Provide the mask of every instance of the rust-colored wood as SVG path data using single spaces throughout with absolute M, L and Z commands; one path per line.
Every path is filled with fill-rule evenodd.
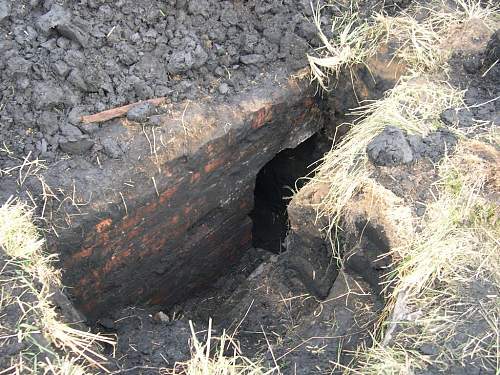
M 159 105 L 165 102 L 166 98 L 164 97 L 160 97 L 141 101 L 123 106 L 114 108 L 97 113 L 92 115 L 82 116 L 81 118 L 81 122 L 86 123 L 98 123 L 110 120 L 119 117 L 123 116 L 133 107 L 139 104 L 146 103 L 150 103 L 154 105 Z

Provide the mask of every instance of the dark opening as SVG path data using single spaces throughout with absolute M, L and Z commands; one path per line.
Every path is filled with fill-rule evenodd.
M 287 205 L 296 187 L 301 188 L 307 181 L 301 177 L 308 175 L 314 168 L 313 163 L 323 156 L 317 134 L 316 134 L 293 149 L 285 149 L 279 153 L 258 172 L 254 194 L 254 209 L 250 215 L 253 222 L 253 246 L 277 253 L 284 250 L 282 245 L 287 233 L 288 225 Z

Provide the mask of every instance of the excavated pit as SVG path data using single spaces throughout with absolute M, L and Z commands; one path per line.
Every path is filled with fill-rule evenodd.
M 236 333 L 248 357 L 263 357 L 273 367 L 267 348 L 269 339 L 282 365 L 295 362 L 295 373 L 311 373 L 312 369 L 328 370 L 330 358 L 338 358 L 338 342 L 313 337 L 349 337 L 344 346 L 351 349 L 363 338 L 357 333 L 372 315 L 356 316 L 359 305 L 373 313 L 376 298 L 369 293 L 349 300 L 337 299 L 355 286 L 370 287 L 355 275 L 337 279 L 338 266 L 331 261 L 332 250 L 317 228 L 309 228 L 315 216 L 288 200 L 306 181 L 301 179 L 330 146 L 324 134 L 334 135 L 342 114 L 362 100 L 377 97 L 397 79 L 397 69 L 384 70 L 391 58 L 384 50 L 371 67 L 357 67 L 354 83 L 350 74 L 341 77 L 333 92 L 321 98 L 301 67 L 306 66 L 306 52 L 319 43 L 313 25 L 298 13 L 309 11 L 309 4 L 299 1 L 270 5 L 259 1 L 239 2 L 170 2 L 120 1 L 114 16 L 108 5 L 64 1 L 14 5 L 0 21 L 0 28 L 14 31 L 0 47 L 9 61 L 9 69 L 2 71 L 4 100 L 0 119 L 8 125 L 0 130 L 0 139 L 20 160 L 27 156 L 44 158 L 50 166 L 39 175 L 27 176 L 20 187 L 16 176 L 1 176 L 0 202 L 14 194 L 25 200 L 36 197 L 49 250 L 58 255 L 68 296 L 90 326 L 118 336 L 116 370 L 171 367 L 176 361 L 189 359 L 189 319 L 202 331 L 211 317 L 214 330 Z M 83 116 L 152 97 L 158 105 L 146 112 L 88 123 Z M 0 162 L 11 167 L 14 159 L 0 150 Z M 321 360 L 313 347 L 323 348 Z
M 129 271 L 126 284 L 111 287 L 111 294 L 94 291 L 92 295 L 100 301 L 97 305 L 90 304 L 88 289 L 82 289 L 84 301 L 74 299 L 98 331 L 116 334 L 119 341 L 114 353 L 120 360 L 115 362 L 116 370 L 140 366 L 155 368 L 189 359 L 190 320 L 198 331 L 205 331 L 211 318 L 214 336 L 226 330 L 238 340 L 244 353 L 251 358 L 263 358 L 270 367 L 274 365 L 267 345 L 272 345 L 274 355 L 282 357 L 281 363 L 293 362 L 297 373 L 331 369 L 330 358 L 339 358 L 343 364 L 350 360 L 338 349 L 352 350 L 361 342 L 369 342 L 368 328 L 375 319 L 382 302 L 373 288 L 379 275 L 371 266 L 371 258 L 362 257 L 350 273 L 338 278 L 339 267 L 332 259 L 333 252 L 319 226 L 314 220 L 315 214 L 310 205 L 303 205 L 299 198 L 290 199 L 299 191 L 306 190 L 315 165 L 331 147 L 331 142 L 325 134 L 329 116 L 322 102 L 313 96 L 304 99 L 302 90 L 290 107 L 290 85 L 283 97 L 276 96 L 254 115 L 241 121 L 250 125 L 241 141 L 224 145 L 220 151 L 224 162 L 215 166 L 217 181 L 212 180 L 209 172 L 193 181 L 191 168 L 190 181 L 175 207 L 182 206 L 183 213 L 197 212 L 184 208 L 193 204 L 193 191 L 198 192 L 196 183 L 200 184 L 201 208 L 209 212 L 194 219 L 187 216 L 180 216 L 191 223 L 181 238 L 191 246 L 180 245 L 175 257 L 168 257 L 165 251 L 146 265 L 135 263 L 129 267 L 150 271 L 146 275 Z M 99 237 L 104 231 L 107 240 L 112 234 L 102 220 L 93 227 Z M 244 154 L 250 140 L 256 144 L 246 161 L 234 154 Z M 121 289 L 139 296 L 137 300 L 119 299 Z M 298 110 L 300 122 L 291 123 L 287 114 Z M 93 274 L 94 280 L 106 280 L 117 274 Z M 159 198 L 169 191 L 169 198 L 175 197 L 177 190 L 162 189 Z M 214 161 L 210 160 L 201 166 L 206 173 Z M 324 348 L 320 357 L 313 351 L 314 346 Z M 225 133 L 221 137 L 238 138 L 238 134 Z M 144 235 L 148 236 L 149 229 L 138 226 Z M 131 211 L 120 220 L 128 222 Z M 166 234 L 155 230 L 160 240 Z M 309 346 L 302 348 L 303 342 L 311 342 Z M 160 231 L 169 231 L 167 224 Z M 109 301 L 118 301 L 113 307 Z M 175 218 L 179 211 L 172 211 Z M 145 298 L 139 297 L 146 290 Z M 355 296 L 346 298 L 354 291 Z
M 47 185 L 59 187 L 44 204 L 49 248 L 60 256 L 64 283 L 74 305 L 97 330 L 116 333 L 119 339 L 117 351 L 123 361 L 116 368 L 150 365 L 164 366 L 164 356 L 170 364 L 188 358 L 189 320 L 193 320 L 199 329 L 205 329 L 209 318 L 213 318 L 215 331 L 228 330 L 236 334 L 248 356 L 269 355 L 262 330 L 276 334 L 272 341 L 276 351 L 284 355 L 308 337 L 319 347 L 327 347 L 322 368 L 329 368 L 328 358 L 338 358 L 339 342 L 312 338 L 348 336 L 347 349 L 368 338 L 360 334 L 375 316 L 380 302 L 371 291 L 370 281 L 356 273 L 338 279 L 338 265 L 332 259 L 332 250 L 315 218 L 315 210 L 295 199 L 289 203 L 294 191 L 303 189 L 312 165 L 332 147 L 327 134 L 334 134 L 339 121 L 338 116 L 357 102 L 381 94 L 371 85 L 374 78 L 388 86 L 396 77 L 384 71 L 369 74 L 361 66 L 353 86 L 347 76 L 330 96 L 318 97 L 316 90 L 302 74 L 276 74 L 274 79 L 221 102 L 211 97 L 178 103 L 162 104 L 162 114 L 151 116 L 146 122 L 138 123 L 126 118 L 117 118 L 96 126 L 93 138 L 103 143 L 112 140 L 126 150 L 119 158 L 107 158 L 95 164 L 77 155 L 52 165 L 43 176 Z M 316 354 L 308 350 L 289 356 L 305 371 L 320 366 Z M 359 296 L 347 301 L 342 297 L 353 288 L 361 288 Z M 356 315 L 357 305 L 371 313 L 361 317 Z M 339 322 L 334 326 L 327 325 L 332 319 Z M 170 356 L 164 348 L 171 348 Z
M 189 319 L 202 331 L 211 317 L 215 334 L 227 329 L 240 341 L 245 355 L 263 359 L 272 367 L 278 362 L 284 373 L 333 373 L 331 359 L 347 364 L 350 357 L 343 354 L 370 340 L 367 334 L 382 304 L 380 278 L 390 264 L 379 257 L 392 247 L 382 225 L 367 222 L 363 204 L 353 213 L 351 225 L 338 244 L 347 260 L 341 278 L 330 243 L 325 240 L 325 223 L 315 221 L 314 198 L 325 193 L 301 180 L 329 147 L 324 134 L 340 134 L 345 112 L 367 99 L 373 99 L 392 86 L 402 71 L 385 45 L 366 67 L 355 67 L 355 74 L 341 75 L 332 92 L 321 99 L 299 68 L 306 66 L 306 52 L 320 44 L 314 28 L 303 14 L 311 16 L 308 2 L 293 1 L 276 4 L 266 1 L 225 2 L 207 1 L 119 1 L 113 10 L 105 1 L 77 2 L 64 1 L 24 2 L 1 7 L 0 28 L 5 32 L 0 47 L 5 59 L 0 87 L 2 93 L 0 141 L 9 151 L 0 150 L 0 162 L 11 168 L 17 160 L 41 157 L 50 164 L 41 176 L 26 176 L 19 185 L 16 176 L 1 176 L 0 202 L 17 193 L 23 199 L 42 197 L 39 203 L 49 249 L 59 256 L 67 293 L 92 327 L 118 335 L 116 373 L 172 367 L 176 361 L 189 359 Z M 84 121 L 82 116 L 151 98 L 159 105 L 146 114 L 140 112 L 101 123 Z M 80 316 L 63 313 L 69 319 L 76 322 Z M 300 190 L 290 203 L 294 190 Z
M 50 187 L 56 183 L 62 196 L 47 202 L 46 207 L 52 230 L 47 235 L 50 248 L 60 255 L 64 280 L 78 308 L 91 320 L 123 307 L 139 303 L 172 306 L 214 281 L 242 256 L 252 245 L 252 222 L 248 216 L 254 207 L 254 187 L 258 172 L 282 150 L 295 148 L 323 128 L 325 119 L 313 89 L 307 81 L 281 77 L 278 84 L 271 82 L 250 92 L 239 94 L 222 105 L 210 99 L 163 106 L 166 114 L 152 117 L 149 122 L 141 125 L 125 119 L 116 119 L 103 124 L 93 136 L 102 139 L 113 139 L 127 146 L 128 152 L 118 159 L 107 159 L 96 165 L 77 157 L 53 165 L 44 176 Z
M 365 338 L 366 328 L 375 318 L 380 302 L 370 291 L 370 280 L 355 273 L 338 278 L 338 264 L 332 261 L 333 251 L 314 219 L 315 213 L 311 206 L 289 199 L 297 190 L 303 191 L 312 166 L 332 147 L 326 134 L 333 134 L 337 123 L 336 114 L 352 106 L 351 101 L 362 93 L 369 93 L 363 80 L 358 81 L 360 92 L 339 85 L 338 93 L 320 99 L 310 81 L 285 74 L 251 90 L 234 96 L 223 103 L 208 97 L 196 102 L 189 101 L 162 105 L 162 112 L 141 123 L 125 118 L 116 118 L 95 126 L 94 138 L 104 142 L 112 140 L 127 150 L 120 157 L 105 159 L 96 163 L 77 156 L 52 164 L 42 177 L 47 186 L 58 186 L 43 204 L 46 221 L 48 249 L 58 254 L 63 272 L 63 282 L 74 305 L 97 331 L 118 334 L 115 368 L 124 370 L 138 366 L 161 368 L 189 358 L 190 320 L 201 330 L 206 330 L 208 320 L 213 319 L 214 334 L 227 330 L 240 341 L 247 356 L 264 359 L 272 366 L 267 341 L 271 342 L 275 354 L 295 363 L 298 373 L 310 373 L 311 369 L 332 367 L 329 358 L 339 358 L 339 347 L 354 349 Z M 305 341 L 324 350 L 320 357 L 308 346 L 295 352 Z M 360 288 L 354 298 L 344 299 L 355 288 Z M 342 343 L 325 337 L 347 337 Z M 338 104 L 337 95 L 342 97 L 342 105 Z

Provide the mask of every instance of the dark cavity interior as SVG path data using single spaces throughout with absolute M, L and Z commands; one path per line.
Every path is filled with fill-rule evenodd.
M 316 134 L 305 141 L 295 148 L 291 149 L 286 149 L 280 152 L 260 170 L 257 176 L 254 193 L 254 208 L 250 215 L 253 222 L 252 234 L 253 238 L 253 246 L 277 253 L 284 251 L 283 243 L 288 232 L 288 224 L 287 205 L 294 192 L 301 188 L 307 181 L 306 177 L 313 171 L 315 163 L 322 155 L 320 135 Z

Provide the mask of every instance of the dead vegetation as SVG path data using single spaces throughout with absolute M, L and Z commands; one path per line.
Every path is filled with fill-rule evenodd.
M 14 337 L 20 342 L 33 342 L 40 354 L 36 355 L 32 351 L 22 352 L 16 357 L 11 358 L 11 367 L 6 370 L 15 373 L 38 373 L 41 368 L 45 373 L 62 374 L 80 374 L 87 373 L 87 368 L 97 368 L 107 371 L 103 364 L 107 359 L 98 351 L 99 344 L 115 345 L 113 338 L 80 330 L 67 324 L 57 312 L 52 297 L 55 288 L 61 288 L 59 271 L 53 267 L 54 257 L 43 252 L 44 243 L 33 223 L 32 212 L 26 205 L 11 200 L 0 207 L 0 247 L 10 259 L 6 262 L 15 270 L 16 277 L 2 274 L 2 302 L 0 306 L 4 311 L 10 304 L 17 304 L 20 310 L 25 312 L 19 318 L 17 331 L 10 337 L 2 337 L 2 341 Z M 4 264 L 2 273 L 7 269 Z M 25 299 L 26 294 L 31 298 Z M 39 338 L 40 333 L 44 339 Z
M 416 3 L 394 17 L 381 13 L 365 20 L 359 20 L 359 3 L 351 0 L 348 8 L 341 16 L 333 18 L 331 26 L 332 37 L 328 39 L 321 26 L 321 13 L 323 8 L 318 5 L 313 8 L 313 20 L 323 46 L 313 55 L 308 55 L 312 81 L 316 81 L 323 89 L 327 89 L 330 79 L 337 78 L 340 71 L 351 68 L 356 65 L 365 64 L 368 58 L 376 54 L 381 44 L 391 45 L 395 46 L 394 58 L 404 63 L 409 74 L 419 74 L 446 70 L 446 62 L 452 51 L 449 43 L 450 33 L 459 33 L 464 31 L 470 22 L 478 20 L 493 31 L 498 18 L 498 6 L 491 2 L 484 4 L 477 0 L 456 0 L 448 4 L 438 0 L 431 1 L 425 6 Z
M 228 335 L 224 332 L 220 337 L 212 337 L 212 322 L 210 319 L 207 331 L 200 334 L 206 333 L 206 340 L 203 342 L 198 339 L 200 332 L 196 332 L 192 323 L 190 325 L 192 337 L 191 342 L 191 358 L 188 362 L 178 363 L 173 368 L 168 374 L 175 375 L 264 375 L 274 373 L 274 369 L 266 371 L 260 364 L 253 361 L 243 355 L 238 343 L 233 337 Z
M 354 113 L 361 116 L 361 120 L 353 125 L 348 133 L 324 158 L 313 180 L 324 184 L 328 184 L 329 190 L 326 196 L 317 207 L 319 216 L 328 218 L 330 225 L 328 229 L 330 231 L 337 225 L 344 212 L 345 207 L 349 201 L 368 181 L 371 173 L 371 169 L 366 150 L 367 145 L 388 125 L 396 126 L 413 134 L 425 135 L 438 127 L 436 119 L 443 110 L 461 104 L 461 94 L 444 83 L 436 83 L 410 76 L 405 78 L 395 88 L 391 90 L 380 100 L 365 105 L 357 109 Z
M 498 257 L 500 230 L 497 205 L 490 194 L 498 194 L 498 172 L 495 166 L 500 160 L 497 152 L 494 148 L 473 142 L 464 141 L 454 155 L 446 158 L 438 168 L 441 179 L 438 183 L 439 197 L 428 205 L 426 214 L 420 224 L 422 231 L 416 235 L 408 246 L 393 249 L 394 269 L 387 277 L 393 287 L 380 322 L 377 342 L 370 348 L 359 351 L 357 368 L 349 369 L 349 373 L 375 374 L 382 373 L 410 373 L 414 370 L 430 367 L 446 372 L 469 363 L 485 371 L 498 371 L 499 310 L 498 299 L 500 288 L 500 264 Z M 424 354 L 428 346 L 433 348 L 432 355 Z
M 500 230 L 498 219 L 498 151 L 486 144 L 466 139 L 463 133 L 455 132 L 461 141 L 453 155 L 447 155 L 437 168 L 440 179 L 435 187 L 438 193 L 427 206 L 426 214 L 414 224 L 420 231 L 407 230 L 407 237 L 387 255 L 394 260 L 386 284 L 391 286 L 385 307 L 373 336 L 373 346 L 359 347 L 350 366 L 341 366 L 348 374 L 411 374 L 425 369 L 452 374 L 459 368 L 474 368 L 491 373 L 500 372 L 499 353 L 500 332 L 499 327 L 500 264 L 498 257 Z M 398 46 L 393 57 L 405 62 L 407 73 L 394 88 L 380 100 L 364 104 L 353 112 L 361 118 L 351 126 L 351 130 L 324 158 L 312 182 L 330 187 L 316 206 L 318 217 L 328 219 L 329 224 L 325 230 L 329 235 L 336 234 L 353 198 L 377 183 L 372 180 L 373 167 L 368 160 L 365 147 L 389 124 L 412 134 L 424 135 L 442 126 L 438 115 L 446 108 L 463 107 L 462 94 L 445 82 L 448 69 L 446 62 L 451 52 L 447 46 L 451 30 L 465 32 L 468 22 L 480 23 L 491 30 L 498 26 L 498 7 L 471 0 L 457 0 L 452 8 L 435 1 L 425 8 L 415 6 L 396 18 L 378 14 L 364 26 L 355 27 L 348 21 L 350 15 L 334 21 L 334 27 L 342 26 L 338 37 L 326 42 L 319 56 L 309 57 L 313 79 L 324 87 L 329 77 L 341 70 L 360 63 L 375 52 L 369 47 L 383 40 L 393 42 Z M 498 129 L 493 126 L 491 131 L 493 144 Z M 354 54 L 361 49 L 360 60 Z

